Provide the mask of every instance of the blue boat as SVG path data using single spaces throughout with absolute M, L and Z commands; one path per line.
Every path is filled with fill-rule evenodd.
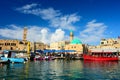
M 23 58 L 18 58 L 14 55 L 16 55 L 16 53 L 9 51 L 5 53 L 4 53 L 2 57 L 1 56 L 1 60 L 10 62 L 15 63 L 24 63 L 25 61 L 25 59 Z
M 24 63 L 26 61 L 22 58 L 11 58 L 1 57 L 1 60 L 10 62 L 15 63 Z

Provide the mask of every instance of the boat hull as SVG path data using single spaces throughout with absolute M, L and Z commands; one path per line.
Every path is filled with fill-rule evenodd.
M 34 60 L 55 60 L 55 58 L 53 57 L 40 57 L 38 58 L 34 58 Z
M 4 61 L 7 61 L 17 63 L 24 63 L 26 61 L 22 58 L 10 58 L 2 57 L 0 58 Z
M 99 61 L 118 61 L 118 57 L 96 57 L 84 54 L 83 56 L 84 60 L 88 60 Z

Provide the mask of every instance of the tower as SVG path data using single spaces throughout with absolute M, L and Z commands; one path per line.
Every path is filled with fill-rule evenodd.
M 24 27 L 23 36 L 23 41 L 27 41 L 27 27 Z
M 71 29 L 70 34 L 70 43 L 73 39 L 74 35 L 73 36 L 73 31 Z

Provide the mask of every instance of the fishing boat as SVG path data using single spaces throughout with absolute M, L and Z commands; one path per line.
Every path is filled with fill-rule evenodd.
M 16 53 L 9 51 L 8 52 L 3 54 L 3 56 L 1 56 L 1 60 L 4 61 L 15 63 L 24 63 L 25 61 L 25 59 L 24 58 L 20 58 L 16 57 Z
M 85 60 L 89 60 L 102 61 L 118 61 L 119 60 L 118 55 L 118 53 L 116 52 L 90 52 L 92 53 L 84 54 L 83 55 L 83 59 Z

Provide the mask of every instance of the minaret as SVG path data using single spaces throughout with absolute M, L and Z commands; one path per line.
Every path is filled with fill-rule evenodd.
M 70 34 L 70 43 L 73 39 L 74 35 L 73 36 L 73 31 L 71 29 Z
M 23 36 L 23 41 L 27 41 L 27 27 L 24 27 Z

